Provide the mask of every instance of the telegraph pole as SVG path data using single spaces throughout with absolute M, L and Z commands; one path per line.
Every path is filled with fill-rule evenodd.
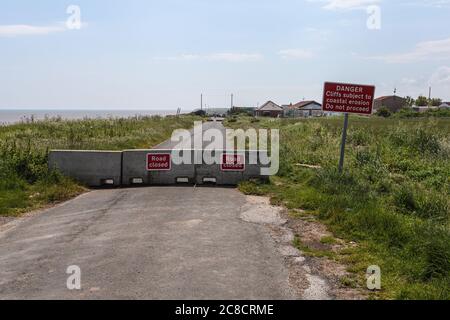
M 233 102 L 234 96 L 235 95 L 231 94 L 231 109 L 233 109 L 234 103 Z
M 429 90 L 429 97 L 428 104 L 428 108 L 430 108 L 432 104 L 431 99 L 432 88 L 430 85 Z
M 203 94 L 201 94 L 201 110 L 203 110 Z

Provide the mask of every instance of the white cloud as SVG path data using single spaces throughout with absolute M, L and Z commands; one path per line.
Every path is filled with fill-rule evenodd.
M 450 6 L 450 0 L 419 0 L 417 1 L 413 1 L 406 3 L 405 4 L 405 5 L 416 6 L 424 7 L 439 8 L 449 8 Z
M 282 59 L 291 60 L 297 60 L 308 59 L 313 57 L 313 53 L 311 51 L 304 49 L 285 49 L 287 50 L 282 50 L 278 52 L 278 54 Z
M 62 26 L 44 26 L 22 25 L 0 25 L 0 37 L 10 37 L 23 36 L 40 35 L 44 35 L 52 33 L 65 31 L 65 28 Z
M 429 82 L 432 85 L 445 85 L 450 86 L 450 67 L 444 66 L 443 66 L 439 68 L 431 75 Z
M 401 85 L 414 85 L 418 83 L 418 80 L 414 78 L 405 77 L 401 79 L 400 82 Z
M 237 53 L 225 52 L 223 53 L 215 53 L 202 55 L 198 54 L 183 54 L 175 56 L 163 57 L 158 57 L 154 58 L 155 60 L 178 61 L 191 61 L 200 60 L 213 61 L 236 62 L 253 62 L 260 61 L 264 59 L 263 55 L 256 53 Z
M 369 6 L 372 5 L 377 4 L 381 2 L 381 0 L 307 0 L 310 2 L 314 2 L 321 3 L 323 4 L 323 8 L 329 10 L 346 10 L 365 9 Z
M 46 35 L 54 33 L 68 31 L 67 27 L 66 27 L 64 22 L 63 22 L 52 25 L 45 26 L 25 25 L 27 24 L 10 25 L 0 25 L 0 37 L 8 37 L 29 36 L 33 36 Z M 81 25 L 82 28 L 86 28 L 88 24 L 83 22 Z
M 409 63 L 427 60 L 432 59 L 450 59 L 450 38 L 447 39 L 432 41 L 421 42 L 416 45 L 414 49 L 408 52 L 383 55 L 379 56 L 374 56 L 368 58 L 372 59 L 381 60 L 390 63 Z
M 217 61 L 238 62 L 259 61 L 263 60 L 263 56 L 260 54 L 233 53 L 218 53 L 207 56 L 207 59 Z
M 395 76 L 387 80 L 387 82 L 379 83 L 377 90 L 382 95 L 392 94 L 393 88 L 397 88 L 397 95 L 404 96 L 408 96 L 416 97 L 420 95 L 424 95 L 428 96 L 429 87 L 432 87 L 432 96 L 446 100 L 450 100 L 449 92 L 450 82 L 450 66 L 442 66 L 427 74 L 420 73 L 415 75 L 410 74 L 400 79 L 395 79 Z

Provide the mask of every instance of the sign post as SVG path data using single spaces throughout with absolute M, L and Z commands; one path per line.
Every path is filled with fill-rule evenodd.
M 324 93 L 322 109 L 325 112 L 345 113 L 344 124 L 340 155 L 339 168 L 339 172 L 343 171 L 347 133 L 349 118 L 349 113 L 367 115 L 372 115 L 375 90 L 375 86 L 365 85 L 326 82 L 324 86 Z
M 344 118 L 344 125 L 342 137 L 341 147 L 340 154 L 339 169 L 339 173 L 342 173 L 343 169 L 345 154 L 345 149 L 347 134 L 348 123 L 349 115 L 348 113 L 345 113 Z

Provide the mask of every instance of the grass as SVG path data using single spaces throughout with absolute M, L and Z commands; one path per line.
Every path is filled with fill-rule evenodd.
M 124 119 L 104 119 L 64 121 L 60 119 L 51 119 L 43 121 L 23 123 L 6 126 L 0 126 L 0 216 L 16 216 L 26 211 L 68 199 L 85 191 L 85 188 L 74 181 L 53 171 L 49 171 L 47 165 L 47 158 L 49 149 L 108 150 L 117 150 L 139 148 L 149 148 L 169 138 L 175 129 L 192 127 L 195 118 L 191 116 L 171 117 L 135 117 Z
M 368 266 L 377 265 L 381 267 L 383 289 L 371 297 L 381 299 L 450 299 L 450 118 L 368 118 L 355 116 L 350 118 L 344 174 L 340 174 L 337 169 L 343 118 L 297 120 L 291 119 L 260 119 L 256 122 L 249 117 L 241 117 L 226 125 L 236 128 L 280 128 L 280 172 L 268 183 L 246 182 L 241 184 L 240 189 L 247 194 L 271 195 L 272 203 L 283 205 L 291 210 L 302 209 L 326 224 L 331 232 L 337 237 L 358 243 L 357 248 L 352 248 L 335 258 L 347 264 L 363 285 L 364 275 Z M 300 248 L 314 256 L 328 256 L 323 252 L 316 252 L 296 243 Z M 307 164 L 321 167 L 307 168 L 296 164 Z M 332 239 L 322 239 L 325 244 Z

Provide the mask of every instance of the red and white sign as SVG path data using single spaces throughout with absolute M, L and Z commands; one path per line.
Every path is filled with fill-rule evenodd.
M 224 171 L 245 171 L 245 155 L 243 154 L 229 153 L 224 153 L 222 156 L 221 170 Z
M 326 82 L 324 86 L 324 93 L 322 109 L 327 112 L 331 112 L 352 113 L 369 115 L 372 114 L 375 91 L 375 86 L 338 83 L 334 83 Z
M 155 154 L 147 154 L 147 170 L 150 171 L 167 171 L 171 170 L 171 154 L 153 153 Z

